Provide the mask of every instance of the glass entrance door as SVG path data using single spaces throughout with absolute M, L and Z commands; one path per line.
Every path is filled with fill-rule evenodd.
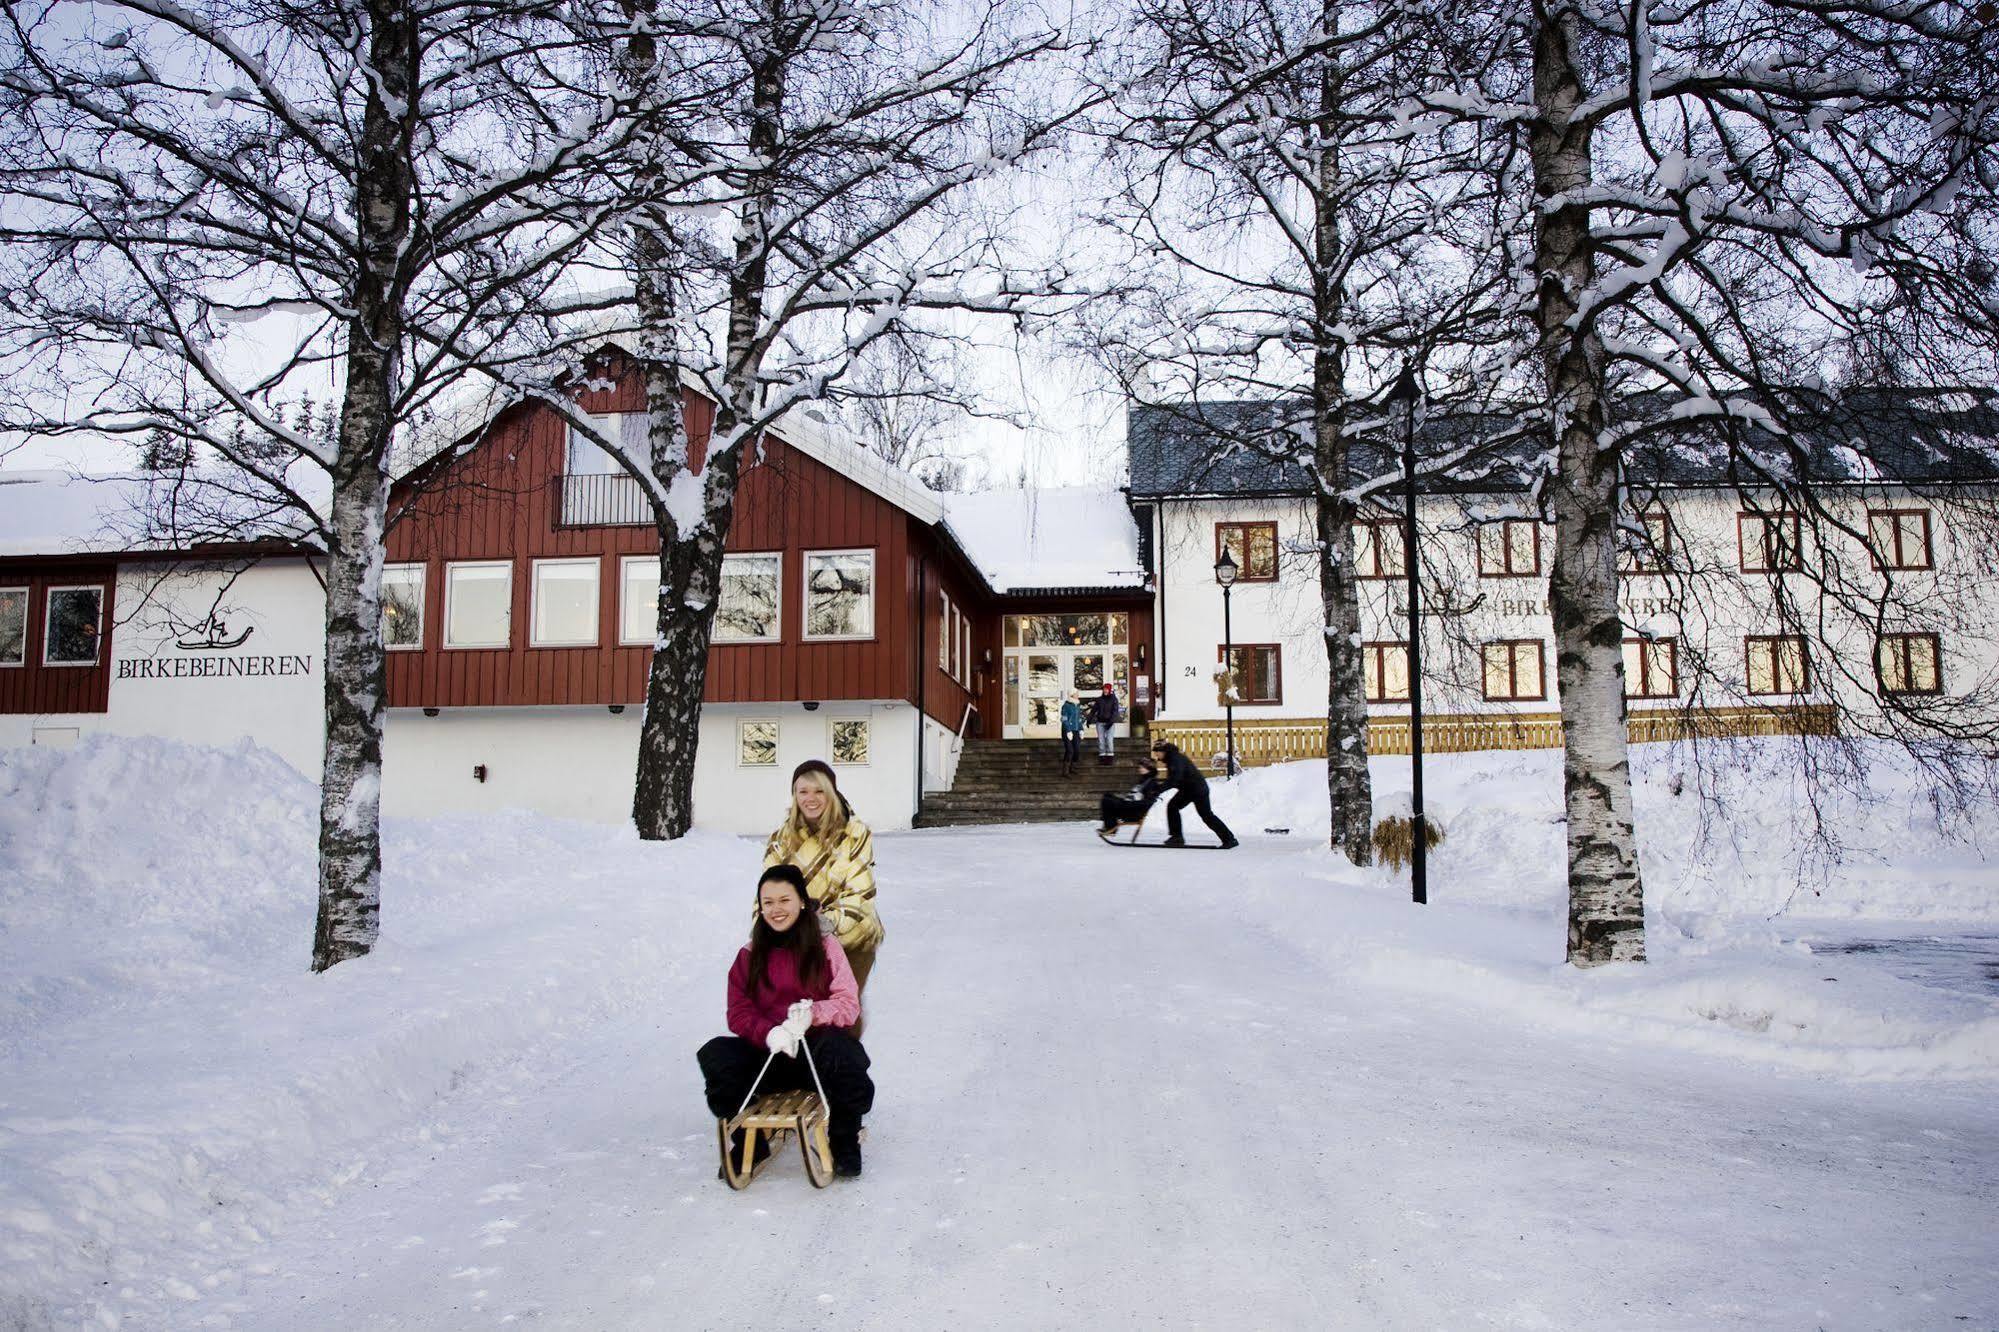
M 1052 738 L 1060 735 L 1060 708 L 1066 694 L 1074 691 L 1085 710 L 1109 681 L 1127 713 L 1130 707 L 1129 686 L 1128 615 L 1118 613 L 1012 616 L 1005 618 L 1005 734 L 1010 737 Z M 1129 722 L 1120 723 L 1117 734 L 1127 735 Z
M 1023 734 L 1032 737 L 1058 737 L 1064 673 L 1062 655 L 1051 653 L 1030 653 L 1026 655 L 1025 682 L 1026 693 L 1022 724 Z

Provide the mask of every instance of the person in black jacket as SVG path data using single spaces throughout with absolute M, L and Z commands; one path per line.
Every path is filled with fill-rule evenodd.
M 1091 702 L 1088 709 L 1090 718 L 1095 722 L 1098 745 L 1098 764 L 1104 766 L 1112 765 L 1115 756 L 1113 731 L 1122 714 L 1121 704 L 1110 682 L 1106 682 L 1100 695 Z
M 1208 785 L 1197 766 L 1170 742 L 1159 742 L 1152 751 L 1160 766 L 1160 781 L 1176 790 L 1167 808 L 1169 835 L 1164 845 L 1184 846 L 1181 810 L 1191 804 L 1209 829 L 1215 833 L 1224 849 L 1236 847 L 1239 841 L 1210 808 Z

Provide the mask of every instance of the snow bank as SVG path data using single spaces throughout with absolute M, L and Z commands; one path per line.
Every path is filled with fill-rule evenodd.
M 1824 921 L 1847 919 L 1999 921 L 1999 850 L 1978 835 L 1999 826 L 1999 809 L 1949 824 L 1940 818 L 1925 788 L 1885 746 L 1870 755 L 1872 790 L 1822 790 L 1826 821 L 1840 843 L 1833 861 L 1812 845 L 1806 786 L 1795 740 L 1749 740 L 1709 746 L 1704 752 L 1706 789 L 1687 749 L 1662 744 L 1633 747 L 1634 791 L 1648 912 L 1666 920 L 1713 915 Z M 1564 858 L 1560 750 L 1437 755 L 1425 763 L 1425 806 L 1444 828 L 1445 840 L 1430 858 L 1433 897 L 1500 906 L 1543 906 L 1562 899 Z M 1233 785 L 1215 784 L 1215 808 L 1240 832 L 1281 826 L 1308 843 L 1324 840 L 1330 825 L 1322 764 L 1312 761 L 1249 770 Z M 1372 762 L 1377 815 L 1409 808 L 1409 761 L 1385 757 Z
M 155 740 L 97 738 L 71 751 L 0 751 L 0 1326 L 73 1325 L 110 1312 L 125 1286 L 188 1288 L 298 1205 L 365 1175 L 377 1147 L 432 1133 L 451 1098 L 492 1093 L 551 1061 L 566 1039 L 613 1014 L 645 1010 L 690 956 L 710 968 L 744 932 L 758 856 L 750 843 L 707 833 L 662 847 L 604 828 L 517 815 L 387 825 L 382 948 L 317 978 L 308 973 L 315 892 L 316 787 L 254 746 L 212 751 Z M 158 1269 L 162 1251 L 184 1256 L 170 1272 Z

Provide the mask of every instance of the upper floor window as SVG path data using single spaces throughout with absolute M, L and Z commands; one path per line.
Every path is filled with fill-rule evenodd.
M 1281 648 L 1274 644 L 1234 644 L 1229 662 L 1236 691 L 1235 703 L 1239 705 L 1276 705 L 1282 703 L 1281 672 Z
M 1244 582 L 1276 581 L 1278 574 L 1277 524 L 1273 521 L 1258 522 L 1216 523 L 1215 529 L 1217 563 L 1225 550 L 1238 568 L 1238 580 Z
M 532 567 L 531 646 L 595 646 L 600 640 L 600 603 L 599 599 L 600 561 L 596 558 L 535 560 Z
M 1933 633 L 1896 633 L 1880 635 L 1876 650 L 1876 670 L 1881 689 L 1887 693 L 1934 694 L 1941 692 L 1940 637 Z
M 1676 698 L 1679 692 L 1677 677 L 1677 640 L 1669 637 L 1628 638 L 1623 641 L 1623 660 L 1626 698 Z
M 53 587 L 48 591 L 43 664 L 53 666 L 90 666 L 98 662 L 102 623 L 104 594 L 102 586 Z
M 951 659 L 954 641 L 952 621 L 953 606 L 949 596 L 940 589 L 940 603 L 938 645 L 938 669 L 948 675 L 953 675 Z
M 1400 518 L 1363 519 L 1354 526 L 1356 574 L 1361 579 L 1382 579 L 1405 576 L 1407 571 L 1405 553 L 1404 526 Z
M 1746 688 L 1751 695 L 1792 694 L 1807 692 L 1810 687 L 1810 673 L 1805 640 L 1802 636 L 1752 636 L 1745 640 Z
M 1546 699 L 1544 645 L 1539 639 L 1531 640 L 1505 640 L 1482 645 L 1482 657 L 1484 696 L 1488 701 L 1530 701 Z
M 29 596 L 29 589 L 22 587 L 0 588 L 0 666 L 24 666 Z
M 1505 519 L 1479 525 L 1476 530 L 1478 565 L 1480 577 L 1523 577 L 1540 575 L 1541 569 L 1541 523 L 1532 519 Z
M 960 660 L 962 664 L 962 672 L 959 680 L 969 688 L 973 669 L 971 626 L 970 618 L 960 615 L 960 631 L 961 643 Z
M 1654 506 L 1638 512 L 1634 526 L 1643 532 L 1626 529 L 1620 533 L 1620 569 L 1627 573 L 1651 573 L 1664 571 L 1670 566 L 1673 554 L 1673 528 L 1667 512 L 1663 507 Z
M 1868 516 L 1869 552 L 1875 568 L 1891 570 L 1927 570 L 1933 568 L 1930 516 L 1926 509 L 1870 510 Z
M 511 642 L 511 561 L 450 563 L 446 567 L 445 648 L 506 648 Z
M 1362 652 L 1365 694 L 1369 703 L 1407 702 L 1410 697 L 1409 662 L 1408 645 L 1406 641 L 1363 642 Z
M 565 472 L 570 475 L 587 475 L 621 473 L 623 469 L 604 449 L 573 423 L 566 430 Z M 588 419 L 593 429 L 609 441 L 628 447 L 643 444 L 647 423 L 646 414 L 640 413 L 592 414 Z
M 712 637 L 719 642 L 770 642 L 781 638 L 781 554 L 775 553 L 725 554 L 722 567 L 720 596 Z
M 874 636 L 874 552 L 870 550 L 807 552 L 804 557 L 806 600 L 803 636 L 809 639 L 841 638 L 864 639 Z
M 1737 515 L 1741 569 L 1746 572 L 1772 572 L 1793 571 L 1801 568 L 1801 516 L 1793 510 L 1742 512 Z
M 381 596 L 384 647 L 389 650 L 414 650 L 422 647 L 426 566 L 422 564 L 391 564 L 384 567 Z

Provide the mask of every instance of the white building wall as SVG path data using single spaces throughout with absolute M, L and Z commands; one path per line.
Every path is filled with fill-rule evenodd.
M 1745 502 L 1736 491 L 1677 491 L 1665 498 L 1673 529 L 1672 563 L 1665 572 L 1625 574 L 1621 595 L 1627 637 L 1671 637 L 1678 643 L 1680 692 L 1675 699 L 1632 699 L 1633 710 L 1838 702 L 1864 715 L 1879 714 L 1872 681 L 1876 627 L 1902 632 L 1935 632 L 1942 642 L 1945 697 L 1999 702 L 1999 554 L 1991 496 L 1924 496 L 1893 488 L 1856 488 L 1824 497 L 1836 525 L 1820 544 L 1806 526 L 1804 562 L 1859 605 L 1844 607 L 1824 597 L 1810 573 L 1768 574 L 1743 572 L 1736 523 Z M 1168 689 L 1161 721 L 1219 720 L 1224 714 L 1211 677 L 1223 636 L 1221 589 L 1213 581 L 1215 523 L 1275 521 L 1279 530 L 1279 582 L 1237 585 L 1232 595 L 1234 643 L 1279 643 L 1282 653 L 1283 705 L 1237 705 L 1236 719 L 1311 719 L 1324 716 L 1326 677 L 1312 516 L 1302 500 L 1168 502 L 1161 505 L 1159 612 Z M 1475 531 L 1483 522 L 1523 514 L 1515 496 L 1488 499 L 1426 498 L 1419 503 L 1424 579 L 1424 686 L 1426 710 L 1437 712 L 1550 712 L 1559 707 L 1547 577 L 1554 556 L 1554 528 L 1542 524 L 1540 573 L 1532 577 L 1480 576 Z M 1935 569 L 1894 573 L 1898 590 L 1876 626 L 1866 602 L 1885 582 L 1855 534 L 1865 532 L 1869 508 L 1923 508 L 1930 512 Z M 1812 687 L 1797 695 L 1750 695 L 1746 682 L 1745 637 L 1786 633 L 1779 615 L 1780 587 L 1809 626 Z M 1502 703 L 1484 699 L 1480 645 L 1499 640 L 1538 640 L 1543 646 L 1546 699 Z M 1400 578 L 1361 583 L 1363 640 L 1397 642 L 1407 638 L 1404 583 Z M 1373 715 L 1404 715 L 1407 704 L 1371 704 Z
M 384 813 L 407 817 L 520 809 L 617 825 L 630 822 L 640 716 L 635 706 L 620 714 L 595 707 L 445 709 L 431 718 L 418 709 L 394 709 L 385 730 Z M 799 704 L 708 705 L 703 711 L 695 781 L 695 819 L 698 827 L 759 836 L 777 827 L 788 805 L 790 774 L 798 762 L 829 758 L 831 721 L 865 719 L 870 723 L 869 763 L 834 765 L 840 789 L 870 827 L 885 830 L 908 828 L 914 816 L 916 710 L 903 702 L 828 703 L 809 713 Z M 739 763 L 738 723 L 769 720 L 779 723 L 777 762 L 750 768 Z

